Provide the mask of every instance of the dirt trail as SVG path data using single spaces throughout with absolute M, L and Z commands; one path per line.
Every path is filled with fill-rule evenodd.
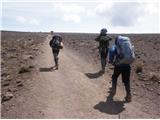
M 15 107 L 14 107 L 4 114 L 5 118 L 149 118 L 149 115 L 147 113 L 141 112 L 141 105 L 133 101 L 132 103 L 124 103 L 123 100 L 124 95 L 124 91 L 122 87 L 118 87 L 117 95 L 115 97 L 115 102 L 110 101 L 106 101 L 108 94 L 107 90 L 109 89 L 110 85 L 109 83 L 110 79 L 106 74 L 101 76 L 98 73 L 98 68 L 91 63 L 87 63 L 83 58 L 69 49 L 64 47 L 64 48 L 60 53 L 59 58 L 60 56 L 60 65 L 59 70 L 51 71 L 50 72 L 49 68 L 54 65 L 52 52 L 48 45 L 49 39 L 50 41 L 51 36 L 48 36 L 46 40 L 41 48 L 43 52 L 41 56 L 35 61 L 37 70 L 33 76 L 33 80 L 27 83 L 28 86 L 27 90 L 23 90 L 21 94 L 16 96 L 12 101 Z M 90 73 L 90 77 L 85 74 Z

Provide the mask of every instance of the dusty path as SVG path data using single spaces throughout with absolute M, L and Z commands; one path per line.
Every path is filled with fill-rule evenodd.
M 121 87 L 118 88 L 118 91 L 114 102 L 106 101 L 108 95 L 107 91 L 110 87 L 109 83 L 110 79 L 106 74 L 101 76 L 97 76 L 98 68 L 90 63 L 87 63 L 86 61 L 71 50 L 64 48 L 60 53 L 60 65 L 59 70 L 53 71 L 49 71 L 49 68 L 54 65 L 53 58 L 51 50 L 48 46 L 48 43 L 51 36 L 48 36 L 46 41 L 42 47 L 43 54 L 35 61 L 37 70 L 33 76 L 33 80 L 27 82 L 28 86 L 27 90 L 22 91 L 21 95 L 17 95 L 12 101 L 14 103 L 14 107 L 5 114 L 5 118 L 149 118 L 149 115 L 141 111 L 141 105 L 133 101 L 132 103 L 127 103 L 127 104 L 123 102 L 124 93 Z M 86 76 L 86 73 L 92 73 L 92 78 Z

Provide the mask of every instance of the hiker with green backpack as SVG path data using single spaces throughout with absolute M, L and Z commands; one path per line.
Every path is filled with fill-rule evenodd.
M 109 63 L 113 65 L 114 65 L 114 71 L 112 77 L 112 87 L 110 92 L 112 95 L 113 97 L 116 93 L 117 84 L 117 80 L 120 74 L 122 75 L 122 80 L 124 84 L 126 92 L 125 102 L 131 102 L 131 98 L 130 81 L 131 65 L 133 62 L 135 58 L 134 50 L 134 46 L 131 43 L 130 39 L 127 37 L 123 36 L 119 36 L 115 38 L 115 43 L 109 50 Z
M 99 41 L 99 47 L 98 47 L 100 55 L 101 63 L 102 70 L 100 71 L 104 73 L 105 72 L 106 60 L 108 54 L 109 44 L 109 42 L 113 39 L 107 35 L 107 30 L 108 29 L 104 28 L 102 30 L 101 28 L 100 35 L 95 39 L 98 43 Z
M 61 49 L 63 49 L 63 45 L 62 38 L 61 36 L 57 34 L 58 35 L 54 35 L 50 41 L 49 44 L 52 49 L 52 51 L 55 63 L 55 69 L 58 70 L 58 64 L 59 66 L 58 62 L 59 58 L 58 57 L 60 50 Z

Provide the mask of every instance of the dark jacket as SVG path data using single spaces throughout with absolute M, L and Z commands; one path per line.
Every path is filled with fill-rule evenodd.
M 108 48 L 109 46 L 109 42 L 113 39 L 111 37 L 106 34 L 107 35 L 101 35 L 101 34 L 95 39 L 98 43 L 99 41 L 99 48 Z M 105 40 L 104 41 L 104 39 L 105 39 Z
M 53 47 L 53 43 L 56 38 L 58 37 L 59 42 L 61 43 L 62 41 L 62 37 L 59 35 L 54 35 L 50 41 L 49 44 L 52 49 L 58 50 L 62 49 L 62 45 L 61 47 L 60 45 L 55 48 Z

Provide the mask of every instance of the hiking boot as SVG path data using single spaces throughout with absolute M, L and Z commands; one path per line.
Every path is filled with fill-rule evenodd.
M 58 70 L 58 66 L 57 67 L 56 65 L 55 70 Z
M 111 88 L 109 92 L 110 94 L 115 95 L 116 93 L 116 89 L 115 88 Z
M 132 98 L 131 95 L 127 95 L 125 98 L 126 103 L 127 102 L 131 102 Z

